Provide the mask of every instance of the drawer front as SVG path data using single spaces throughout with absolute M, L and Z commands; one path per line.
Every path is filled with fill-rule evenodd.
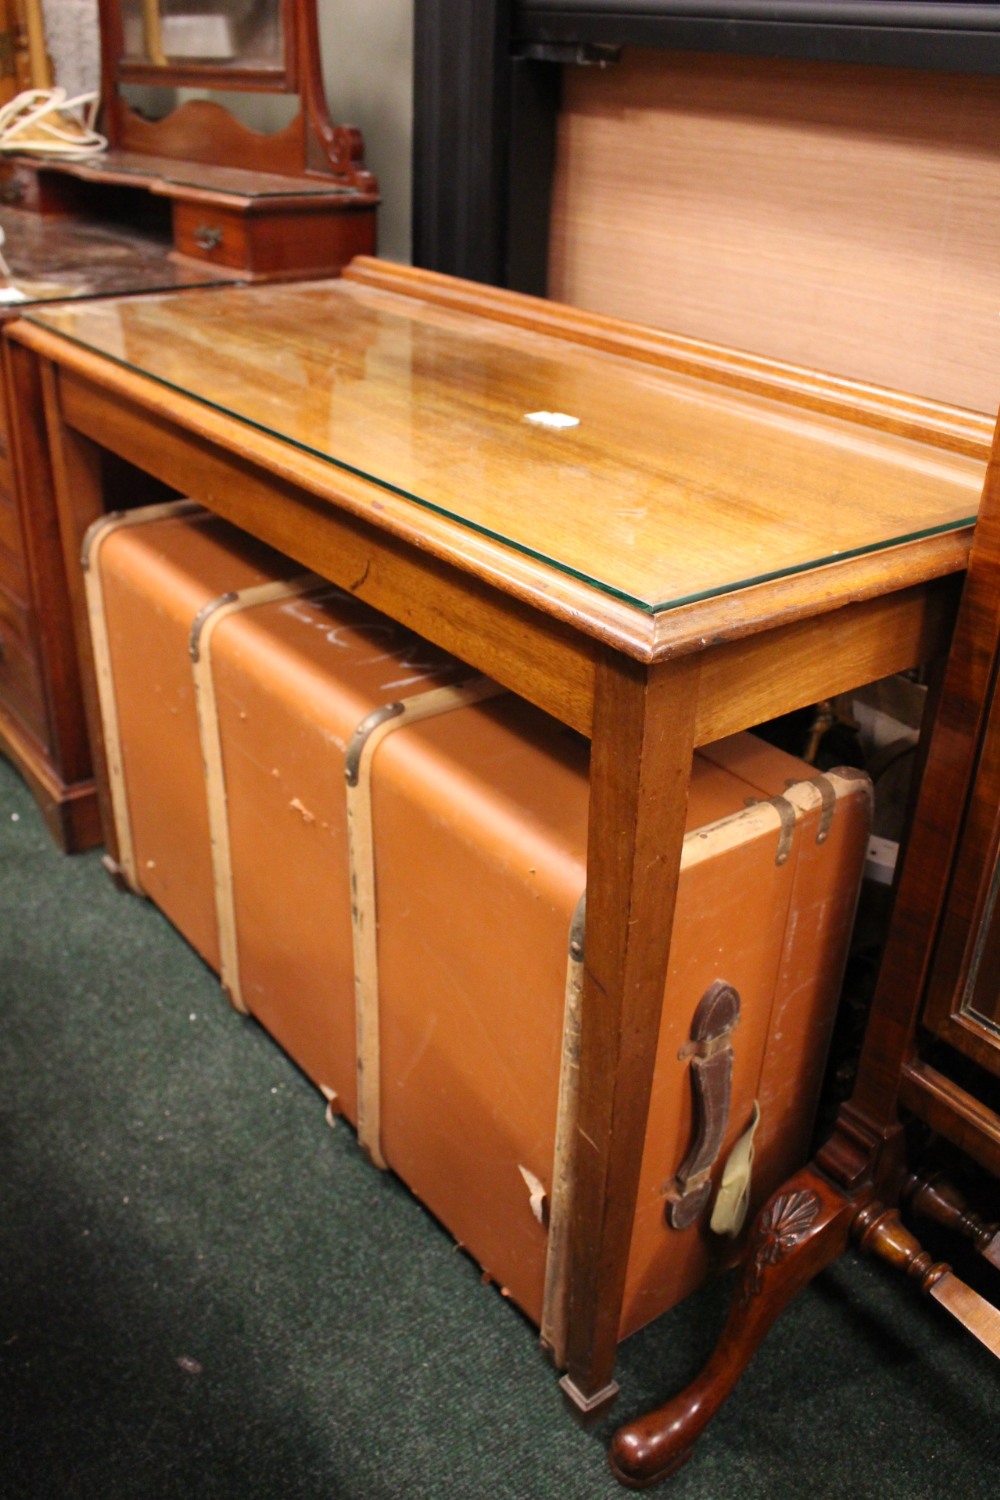
M 0 702 L 46 747 L 48 742 L 48 723 L 41 675 L 26 613 L 8 594 L 0 589 Z
M 221 210 L 214 206 L 181 202 L 175 202 L 173 210 L 173 235 L 175 248 L 181 254 L 201 261 L 235 269 L 247 269 L 249 265 L 249 254 L 244 216 Z

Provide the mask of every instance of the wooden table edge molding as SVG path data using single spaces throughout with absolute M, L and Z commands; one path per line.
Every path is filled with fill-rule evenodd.
M 985 460 L 990 456 L 995 421 L 983 413 L 844 377 L 539 298 L 359 254 L 344 270 L 343 278 L 373 288 L 541 332 L 547 335 L 747 392 L 763 394 L 787 404 L 830 415 L 844 415 L 850 422 L 914 439 L 932 447 Z
M 616 1347 L 670 942 L 693 749 L 700 742 L 745 728 L 768 716 L 942 653 L 948 645 L 969 532 L 947 533 L 656 615 L 639 610 L 490 538 L 322 460 L 49 331 L 22 321 L 9 333 L 8 356 L 25 377 L 40 374 L 59 514 L 96 760 L 100 766 L 100 740 L 79 567 L 82 532 L 105 508 L 102 449 L 185 493 L 445 647 L 591 738 L 591 783 L 587 859 L 587 930 L 568 1261 L 567 1393 L 589 1415 L 612 1399 Z
M 21 321 L 7 334 L 41 356 L 57 360 L 61 368 L 96 381 L 117 402 L 162 417 L 261 470 L 349 513 L 465 572 L 472 573 L 508 595 L 637 660 L 653 664 L 856 603 L 905 586 L 964 571 L 971 543 L 971 526 L 917 539 L 890 549 L 848 558 L 659 611 L 645 611 L 568 573 L 560 573 L 525 552 L 284 442 L 237 418 L 83 348 L 44 328 Z M 64 380 L 64 403 L 74 425 L 109 447 L 116 441 L 102 414 L 87 414 L 74 403 L 74 387 Z

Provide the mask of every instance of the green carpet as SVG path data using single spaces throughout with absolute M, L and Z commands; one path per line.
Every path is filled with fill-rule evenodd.
M 326 1126 L 322 1099 L 256 1024 L 231 1011 L 214 978 L 154 908 L 113 890 L 95 854 L 65 860 L 54 848 L 19 777 L 0 759 L 0 1498 L 181 1500 L 274 1497 L 278 1500 L 540 1500 L 622 1496 L 605 1465 L 610 1424 L 585 1434 L 566 1415 L 533 1331 L 397 1181 L 367 1166 L 347 1125 Z M 676 1500 L 848 1496 L 929 1500 L 994 1496 L 1000 1476 L 1000 1366 L 883 1269 L 850 1257 L 820 1278 L 776 1327 L 690 1465 L 662 1491 Z M 714 1286 L 621 1347 L 619 1420 L 638 1412 L 695 1373 L 724 1316 L 726 1286 Z

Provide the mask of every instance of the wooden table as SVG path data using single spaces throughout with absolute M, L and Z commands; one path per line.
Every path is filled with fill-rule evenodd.
M 662 997 L 693 747 L 775 715 L 940 654 L 947 646 L 993 429 L 985 418 L 446 278 L 362 260 L 340 282 L 143 298 L 45 312 L 15 327 L 5 353 L 25 411 L 45 398 L 64 548 L 73 558 L 93 517 L 129 495 L 108 485 L 109 453 L 195 498 L 521 693 L 592 740 L 585 984 L 569 1240 L 567 1394 L 586 1412 L 611 1400 L 621 1300 Z M 81 652 L 89 653 L 78 571 L 72 575 Z

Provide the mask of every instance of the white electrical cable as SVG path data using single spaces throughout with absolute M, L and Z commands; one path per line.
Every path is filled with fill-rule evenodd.
M 36 88 L 25 90 L 0 108 L 0 153 L 36 154 L 73 159 L 85 158 L 107 149 L 108 141 L 94 127 L 98 98 L 96 91 L 68 98 L 65 89 L 57 87 L 52 89 Z

